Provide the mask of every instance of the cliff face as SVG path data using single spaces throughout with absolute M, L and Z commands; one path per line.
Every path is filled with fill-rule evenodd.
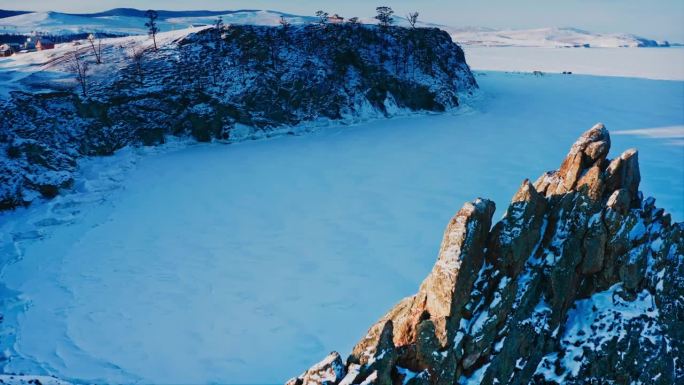
M 52 61 L 49 68 L 27 79 L 25 91 L 13 92 L 10 98 L 2 101 L 3 118 L 0 122 L 0 210 L 26 204 L 39 195 L 50 197 L 72 183 L 77 158 L 86 155 L 107 155 L 128 144 L 154 145 L 163 142 L 166 135 L 191 136 L 200 141 L 216 139 L 234 141 L 289 131 L 291 126 L 309 121 L 391 115 L 399 110 L 440 111 L 457 106 L 459 95 L 471 92 L 477 85 L 465 61 L 463 52 L 445 32 L 435 29 L 378 28 L 371 26 L 345 24 L 324 26 L 310 25 L 283 27 L 233 26 L 223 29 L 208 28 L 162 45 L 158 51 L 127 45 L 125 38 L 116 44 L 105 44 L 102 65 L 95 65 L 89 47 L 75 47 L 90 64 L 86 98 L 72 80 L 70 54 Z
M 534 183 L 524 180 L 501 221 L 491 227 L 494 203 L 483 198 L 465 204 L 447 226 L 436 264 L 415 295 L 402 300 L 370 329 L 367 335 L 356 345 L 345 363 L 336 352 L 287 384 L 579 384 L 594 383 L 635 384 L 671 384 L 684 382 L 684 303 L 684 223 L 672 223 L 669 214 L 656 207 L 654 198 L 643 199 L 638 189 L 640 178 L 637 152 L 630 149 L 611 161 L 607 159 L 611 141 L 607 130 L 600 124 L 583 134 L 574 145 L 558 170 L 543 175 Z

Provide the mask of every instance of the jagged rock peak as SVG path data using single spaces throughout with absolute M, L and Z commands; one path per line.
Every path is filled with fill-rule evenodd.
M 542 384 L 629 383 L 670 384 L 684 382 L 684 304 L 678 299 L 684 295 L 684 223 L 672 223 L 670 215 L 655 207 L 655 198 L 643 199 L 638 189 L 640 175 L 636 150 L 628 150 L 609 162 L 610 135 L 600 123 L 583 134 L 574 144 L 558 170 L 546 173 L 533 184 L 525 179 L 500 222 L 491 227 L 494 203 L 483 198 L 465 204 L 447 225 L 437 261 L 415 296 L 405 298 L 376 323 L 354 348 L 342 369 L 336 352 L 308 371 L 287 383 L 291 385 L 390 384 Z
M 583 187 L 587 189 L 586 193 L 594 200 L 607 199 L 616 189 L 625 188 L 633 195 L 637 193 L 640 180 L 637 151 L 633 149 L 627 150 L 617 158 L 610 162 L 606 160 L 610 147 L 610 137 L 608 131 L 603 124 L 599 123 L 586 132 L 572 145 L 571 149 L 558 170 L 545 173 L 533 184 L 537 191 L 546 196 L 561 195 L 573 191 L 578 191 Z

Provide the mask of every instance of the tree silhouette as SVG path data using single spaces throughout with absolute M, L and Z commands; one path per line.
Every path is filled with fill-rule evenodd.
M 415 28 L 418 18 L 419 14 L 416 10 L 416 12 L 412 12 L 407 14 L 407 20 L 412 28 Z
M 83 60 L 79 52 L 75 51 L 72 56 L 71 61 L 68 68 L 75 76 L 77 81 L 81 87 L 81 90 L 84 97 L 87 97 L 87 89 L 88 85 L 87 80 L 89 69 L 89 63 Z
M 284 28 L 282 29 L 287 29 L 290 25 L 290 23 L 285 17 L 281 15 L 280 17 L 279 24 Z
M 393 16 L 394 12 L 391 7 L 385 6 L 380 6 L 376 8 L 377 15 L 374 18 L 378 20 L 381 27 L 389 27 L 394 21 Z
M 321 10 L 320 10 L 315 13 L 316 17 L 318 17 L 320 26 L 321 25 L 325 25 L 328 21 L 328 17 L 329 15 L 328 13 Z
M 89 42 L 90 43 L 94 54 L 96 58 L 96 63 L 101 65 L 102 61 L 101 50 L 101 46 L 102 42 L 101 39 L 98 39 L 98 44 L 96 48 L 95 43 L 95 39 L 96 39 L 95 35 L 91 33 L 87 38 Z
M 159 17 L 156 11 L 150 9 L 145 13 L 149 21 L 144 24 L 148 29 L 148 33 L 153 39 L 154 46 L 155 52 L 158 48 L 156 42 L 156 35 L 159 31 L 158 24 L 157 26 L 156 19 Z

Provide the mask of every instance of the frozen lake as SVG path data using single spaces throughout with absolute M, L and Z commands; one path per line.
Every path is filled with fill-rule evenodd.
M 330 127 L 311 134 L 229 145 L 207 144 L 187 146 L 142 156 L 130 150 L 88 163 L 83 172 L 89 179 L 72 194 L 31 208 L 0 216 L 1 250 L 19 259 L 2 270 L 2 281 L 6 287 L 6 330 L 16 332 L 15 348 L 18 355 L 4 370 L 54 374 L 63 378 L 97 382 L 190 383 L 279 383 L 299 373 L 333 349 L 345 354 L 374 321 L 402 297 L 413 293 L 434 263 L 445 224 L 464 202 L 481 196 L 496 200 L 498 219 L 521 182 L 557 167 L 578 135 L 601 120 L 614 134 L 611 158 L 630 147 L 639 147 L 643 190 L 681 222 L 684 217 L 684 82 L 610 77 L 489 73 L 477 75 L 484 95 L 456 114 L 428 115 L 370 122 L 350 127 Z
M 669 80 L 684 80 L 684 47 L 658 48 L 548 48 L 526 47 L 485 47 L 465 46 L 466 57 L 471 68 L 479 70 L 508 71 L 522 71 L 526 72 L 537 71 L 556 73 L 567 71 L 579 74 L 632 77 Z

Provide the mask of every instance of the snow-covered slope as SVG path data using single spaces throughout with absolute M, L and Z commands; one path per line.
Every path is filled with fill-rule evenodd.
M 451 35 L 454 41 L 464 45 L 491 46 L 497 47 L 506 46 L 529 47 L 597 47 L 603 48 L 626 47 L 643 47 L 668 46 L 668 42 L 660 42 L 630 34 L 600 34 L 574 28 L 542 28 L 536 29 L 502 30 L 476 27 L 460 29 L 456 28 L 444 27 Z
M 55 12 L 34 12 L 0 19 L 0 33 L 13 34 L 25 34 L 36 32 L 58 35 L 82 33 L 87 32 L 99 32 L 127 34 L 137 34 L 144 33 L 144 19 L 135 17 L 120 17 L 116 16 L 108 17 L 87 17 L 75 15 L 71 15 Z M 160 23 L 164 27 L 169 27 L 165 23 Z
M 148 31 L 145 26 L 146 18 L 137 14 L 105 14 L 104 16 L 78 15 L 67 14 L 58 12 L 35 12 L 0 19 L 0 34 L 26 34 L 36 32 L 58 35 L 94 32 L 117 34 L 144 34 Z M 245 10 L 218 14 L 198 15 L 193 12 L 188 12 L 189 16 L 185 16 L 181 13 L 173 14 L 169 17 L 158 19 L 158 25 L 162 31 L 167 31 L 201 25 L 213 24 L 218 17 L 222 17 L 226 24 L 278 25 L 281 15 L 294 25 L 313 21 L 314 17 L 298 16 L 274 11 L 262 10 Z

